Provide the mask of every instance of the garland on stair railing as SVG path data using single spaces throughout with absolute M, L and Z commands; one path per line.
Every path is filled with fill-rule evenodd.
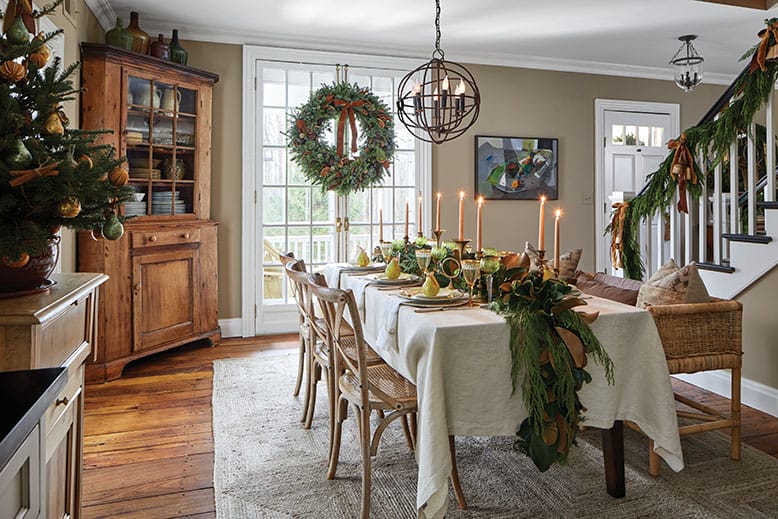
M 756 113 L 765 105 L 773 91 L 778 71 L 778 64 L 772 56 L 778 56 L 778 52 L 770 52 L 771 48 L 778 44 L 778 19 L 766 20 L 767 28 L 759 33 L 761 41 L 740 59 L 752 58 L 747 73 L 741 74 L 732 86 L 732 100 L 719 111 L 716 117 L 707 118 L 700 124 L 687 129 L 678 139 L 671 140 L 668 145 L 671 151 L 661 164 L 658 170 L 651 174 L 645 187 L 628 205 L 614 204 L 617 215 L 605 231 L 611 233 L 611 256 L 619 261 L 613 265 L 623 267 L 627 277 L 641 280 L 645 269 L 640 254 L 638 226 L 641 221 L 672 205 L 677 190 L 679 194 L 678 211 L 688 212 L 687 197 L 695 202 L 702 196 L 705 176 L 695 158 L 702 154 L 708 157 L 712 166 L 718 164 L 727 159 L 730 146 L 740 133 L 749 131 L 750 125 Z

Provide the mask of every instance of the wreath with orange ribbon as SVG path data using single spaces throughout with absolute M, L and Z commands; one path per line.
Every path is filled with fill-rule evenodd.
M 387 105 L 368 89 L 350 83 L 336 83 L 332 85 L 324 85 L 312 94 L 308 101 L 292 112 L 287 133 L 292 160 L 298 164 L 306 178 L 314 185 L 320 185 L 325 192 L 331 190 L 342 196 L 381 184 L 390 170 L 392 157 L 395 149 L 393 120 Z M 329 131 L 334 135 L 334 145 L 327 139 Z M 347 135 L 351 146 L 346 146 Z

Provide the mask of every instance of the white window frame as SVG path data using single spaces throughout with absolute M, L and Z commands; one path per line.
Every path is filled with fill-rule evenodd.
M 243 46 L 242 99 L 243 103 L 242 118 L 242 172 L 241 293 L 241 333 L 244 338 L 257 335 L 292 332 L 297 328 L 296 305 L 263 306 L 263 316 L 258 315 L 257 298 L 260 283 L 257 241 L 260 224 L 257 220 L 257 200 L 258 196 L 257 175 L 258 169 L 257 130 L 262 122 L 257 120 L 256 90 L 258 83 L 256 67 L 257 60 L 319 64 L 346 64 L 355 68 L 359 67 L 397 70 L 403 73 L 414 69 L 424 60 L 360 54 L 253 46 Z M 420 188 L 425 200 L 432 200 L 432 151 L 430 143 L 420 141 L 416 149 L 416 166 L 420 181 Z M 428 228 L 431 221 L 431 203 L 423 207 L 423 220 Z M 424 232 L 429 235 L 429 228 Z

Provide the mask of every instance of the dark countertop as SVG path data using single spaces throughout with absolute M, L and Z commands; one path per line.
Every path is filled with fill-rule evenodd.
M 65 386 L 68 377 L 66 368 L 62 367 L 53 368 L 6 372 L 0 372 L 0 441 L 0 468 L 5 465 L 30 432 L 60 391 Z

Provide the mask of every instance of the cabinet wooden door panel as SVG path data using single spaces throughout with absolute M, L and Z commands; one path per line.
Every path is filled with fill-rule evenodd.
M 67 403 L 65 411 L 53 426 L 47 436 L 46 452 L 46 479 L 47 483 L 45 499 L 45 519 L 73 519 L 79 517 L 80 512 L 78 508 L 79 500 L 76 493 L 81 467 L 81 445 L 79 411 L 82 407 L 83 392 L 79 389 L 77 395 Z
M 135 282 L 133 293 L 133 306 L 135 330 L 135 351 L 153 347 L 176 338 L 194 333 L 195 327 L 196 302 L 195 295 L 196 280 L 199 279 L 198 264 L 198 249 L 190 248 L 166 253 L 144 253 L 133 258 L 133 278 Z

